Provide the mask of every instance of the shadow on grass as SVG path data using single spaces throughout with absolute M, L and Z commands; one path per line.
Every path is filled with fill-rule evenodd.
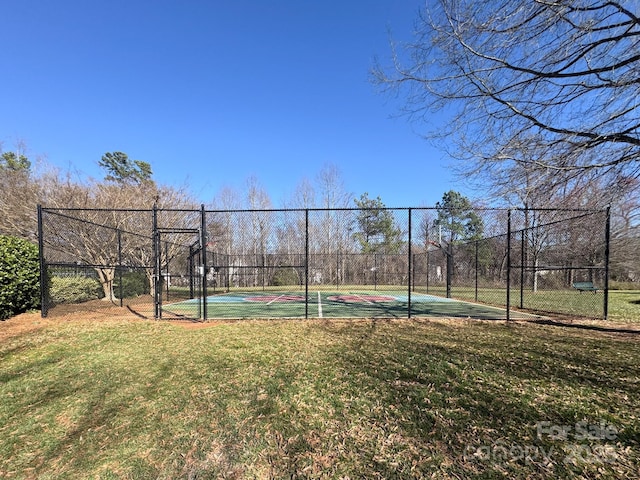
M 149 317 L 135 310 L 129 305 L 125 306 L 128 310 L 130 312 L 134 315 L 140 318 L 144 319 L 148 319 Z
M 636 335 L 640 336 L 640 330 L 619 328 L 599 326 L 600 325 L 592 325 L 568 323 L 556 321 L 549 319 L 541 319 L 537 320 L 531 320 L 527 322 L 531 323 L 560 327 L 600 332 L 607 333 L 618 333 Z
M 475 446 L 503 442 L 507 445 L 521 446 L 525 440 L 549 448 L 548 439 L 536 438 L 536 423 L 544 421 L 560 425 L 573 425 L 586 419 L 595 423 L 604 417 L 621 429 L 616 440 L 629 449 L 638 444 L 639 425 L 610 413 L 611 404 L 628 402 L 621 409 L 631 410 L 639 392 L 637 382 L 629 382 L 635 375 L 629 368 L 627 356 L 612 356 L 616 346 L 599 350 L 599 338 L 551 337 L 548 332 L 528 332 L 529 339 L 523 336 L 522 326 L 489 327 L 481 324 L 462 330 L 435 324 L 433 329 L 421 329 L 391 321 L 371 320 L 367 325 L 357 324 L 338 330 L 328 327 L 334 334 L 343 335 L 346 348 L 337 353 L 350 375 L 359 379 L 361 395 L 374 397 L 383 407 L 379 410 L 372 409 L 366 423 L 377 424 L 389 435 L 399 434 L 414 441 L 422 456 L 433 460 L 425 469 L 432 472 L 439 462 L 448 465 L 447 475 L 464 475 L 467 467 L 477 468 L 486 475 L 505 474 L 504 469 L 514 478 L 528 478 L 536 469 L 516 461 L 510 463 L 480 464 L 465 457 L 464 452 Z M 553 476 L 572 476 L 573 467 L 559 461 Z M 383 463 L 376 466 L 379 473 L 391 474 Z M 373 454 L 369 461 L 375 463 L 377 457 Z

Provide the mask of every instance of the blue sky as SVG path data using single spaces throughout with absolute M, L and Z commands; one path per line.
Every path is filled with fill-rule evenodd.
M 378 92 L 368 76 L 375 59 L 389 60 L 389 29 L 396 40 L 408 39 L 422 0 L 354 0 L 348 1 L 240 0 L 236 1 L 198 0 L 133 0 L 87 1 L 7 0 L 3 2 L 0 58 L 4 69 L 0 94 L 0 140 L 8 151 L 18 138 L 25 141 L 32 157 L 43 154 L 50 164 L 97 178 L 104 176 L 96 163 L 105 152 L 123 151 L 133 159 L 149 162 L 159 183 L 186 185 L 201 202 L 207 203 L 225 186 L 242 191 L 248 178 L 254 175 L 278 208 L 304 178 L 311 180 L 329 163 L 338 166 L 346 189 L 357 197 L 365 191 L 392 207 L 434 205 L 448 189 L 464 190 L 455 183 L 447 156 L 420 137 L 421 126 L 397 117 L 398 101 Z

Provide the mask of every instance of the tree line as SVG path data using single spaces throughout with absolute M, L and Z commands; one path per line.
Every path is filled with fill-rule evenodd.
M 48 171 L 38 174 L 32 171 L 31 162 L 24 153 L 5 152 L 0 155 L 0 179 L 5 186 L 2 190 L 2 218 L 0 222 L 0 234 L 20 236 L 33 242 L 37 241 L 36 204 L 52 208 L 153 209 L 180 209 L 197 210 L 200 206 L 188 190 L 159 184 L 154 181 L 151 163 L 132 159 L 122 152 L 106 152 L 98 162 L 104 173 L 102 181 L 74 181 L 70 176 Z M 284 208 L 357 208 L 361 211 L 353 221 L 356 227 L 348 227 L 350 238 L 342 241 L 343 245 L 356 244 L 360 253 L 397 254 L 406 247 L 406 226 L 398 223 L 380 197 L 372 198 L 366 192 L 357 197 L 347 192 L 337 167 L 330 165 L 319 171 L 314 183 L 307 180 L 300 183 Z M 420 239 L 415 239 L 416 245 L 424 250 L 435 247 L 445 250 L 448 246 L 473 240 L 500 230 L 504 233 L 503 219 L 482 218 L 477 212 L 484 204 L 474 202 L 453 190 L 444 193 L 441 201 L 437 202 L 433 214 L 425 214 L 420 220 Z M 639 240 L 634 234 L 633 215 L 618 207 L 614 213 L 613 276 L 621 280 L 633 280 L 638 267 L 635 250 Z M 226 188 L 205 207 L 218 210 L 251 209 L 273 209 L 273 203 L 256 178 L 248 178 L 245 194 Z M 87 222 L 95 224 L 111 224 L 115 229 L 101 235 L 105 244 L 115 245 L 115 231 L 136 232 L 139 220 L 133 214 L 117 219 L 105 219 L 105 212 L 83 213 Z M 312 237 L 326 240 L 320 250 L 331 251 L 336 245 L 338 238 L 348 229 L 328 210 L 314 227 L 320 231 Z M 250 224 L 242 227 L 242 237 L 253 238 L 250 252 L 263 251 L 270 227 L 267 220 L 256 214 Z M 115 259 L 105 260 L 107 248 L 90 247 L 78 240 L 66 242 L 76 247 L 71 253 L 86 264 L 114 264 Z M 221 215 L 207 227 L 220 238 L 229 238 L 227 245 L 230 252 L 233 226 Z M 99 270 L 100 281 L 105 287 L 105 296 L 113 296 L 114 269 Z M 597 206 L 596 202 L 581 198 L 575 194 L 564 196 L 564 202 L 553 206 L 575 206 Z M 548 213 L 532 210 L 524 225 L 531 227 L 553 220 Z M 146 250 L 146 258 L 138 258 L 136 264 L 150 264 L 149 248 L 139 248 L 140 240 L 126 242 L 139 256 Z M 544 247 L 544 239 L 529 238 L 532 253 Z M 287 237 L 289 229 L 279 233 L 283 244 L 291 245 L 292 239 Z M 632 197 L 627 197 L 630 213 L 637 207 Z M 597 183 L 588 195 L 597 195 Z M 170 221 L 178 225 L 185 220 L 177 218 Z M 148 238 L 151 232 L 143 232 L 142 237 Z
M 570 2 L 440 0 L 426 3 L 416 20 L 413 40 L 393 43 L 389 60 L 379 60 L 372 70 L 374 84 L 406 101 L 403 112 L 428 131 L 431 118 L 442 118 L 443 112 L 450 113 L 447 123 L 425 133 L 449 146 L 449 154 L 458 159 L 458 173 L 480 191 L 473 207 L 498 206 L 524 208 L 532 212 L 544 208 L 611 208 L 611 273 L 620 280 L 640 280 L 640 170 L 640 111 L 637 100 L 640 83 L 640 19 L 631 1 L 581 0 Z M 0 161 L 0 231 L 36 241 L 35 205 L 109 208 L 194 207 L 197 203 L 188 190 L 155 183 L 150 163 L 130 159 L 122 152 L 106 153 L 98 162 L 105 172 L 104 179 L 80 182 L 54 171 L 36 175 L 23 145 L 18 145 L 15 152 L 3 152 Z M 363 251 L 393 251 L 401 243 L 398 226 L 384 213 L 372 217 L 371 211 L 385 212 L 383 200 L 363 194 L 357 198 L 347 191 L 336 166 L 327 166 L 312 180 L 302 180 L 282 208 L 323 208 L 366 207 L 356 239 Z M 242 192 L 225 187 L 207 206 L 221 210 L 273 208 L 273 201 L 255 177 L 251 177 Z M 447 230 L 449 244 L 479 233 L 472 220 L 467 219 L 468 231 L 460 230 L 450 215 L 424 221 L 424 227 Z M 526 227 L 554 220 L 548 215 L 531 213 L 524 219 Z M 325 235 L 328 242 L 335 230 L 327 213 Z M 454 199 L 456 191 L 444 193 L 441 206 Z M 531 239 L 534 250 L 544 243 L 543 239 Z

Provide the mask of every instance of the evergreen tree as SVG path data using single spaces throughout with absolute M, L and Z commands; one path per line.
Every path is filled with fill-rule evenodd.
M 469 199 L 465 197 L 458 192 L 450 190 L 444 194 L 441 202 L 436 203 L 438 215 L 434 222 L 434 226 L 444 232 L 447 236 L 446 241 L 450 244 L 478 239 L 482 237 L 484 226 L 482 219 L 476 213 L 474 208 Z
M 363 253 L 386 253 L 388 254 L 399 253 L 402 247 L 405 243 L 402 239 L 402 232 L 396 223 L 391 211 L 387 209 L 379 197 L 371 200 L 366 192 L 359 198 L 354 200 L 357 206 L 361 209 L 357 217 L 357 232 L 353 235 L 359 243 Z
M 13 152 L 5 152 L 0 155 L 0 170 L 19 171 L 30 171 L 31 163 L 26 156 L 21 154 L 17 154 Z
M 127 154 L 117 151 L 112 153 L 108 152 L 104 154 L 98 164 L 108 172 L 104 180 L 118 183 L 138 185 L 151 181 L 152 172 L 150 164 L 146 162 L 138 160 L 130 160 Z

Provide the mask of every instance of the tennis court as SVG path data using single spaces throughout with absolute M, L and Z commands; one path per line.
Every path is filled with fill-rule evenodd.
M 399 318 L 418 317 L 448 317 L 496 320 L 506 319 L 507 314 L 505 309 L 496 307 L 420 293 L 399 294 L 397 290 L 392 292 L 359 290 L 334 292 L 318 290 L 307 293 L 296 291 L 270 292 L 234 292 L 207 296 L 206 307 L 200 298 L 192 299 L 163 305 L 163 313 L 187 318 L 228 319 L 267 318 Z M 523 319 L 540 318 L 534 315 L 511 311 L 509 314 L 511 319 Z
M 373 208 L 225 210 L 208 210 L 203 207 L 196 209 L 113 210 L 56 208 L 39 211 L 41 282 L 45 283 L 48 275 L 114 278 L 104 295 L 124 299 L 150 293 L 153 299 L 153 318 L 372 318 L 445 317 L 497 319 L 523 318 L 519 311 L 607 318 L 608 302 L 609 211 L 546 209 L 477 210 L 492 228 L 493 236 L 453 241 L 452 232 L 434 222 L 445 213 L 441 208 Z M 56 303 L 48 288 L 42 288 L 42 316 Z M 581 296 L 574 286 L 589 281 L 602 293 Z M 85 240 L 79 250 L 72 248 L 79 234 Z M 555 239 L 538 245 L 536 239 Z M 88 286 L 81 296 L 93 294 Z

